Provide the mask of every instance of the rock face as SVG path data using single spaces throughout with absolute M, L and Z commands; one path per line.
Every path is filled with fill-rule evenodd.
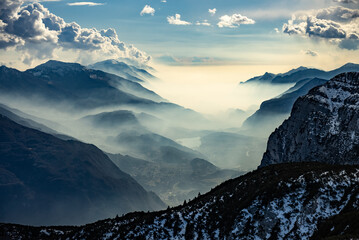
M 262 167 L 272 164 L 292 162 L 307 162 L 312 161 L 333 164 L 359 164 L 359 72 L 350 72 L 338 75 L 322 86 L 315 87 L 306 95 L 298 99 L 295 103 L 292 110 L 291 115 L 270 137 L 268 142 L 267 149 L 263 157 L 260 167 Z

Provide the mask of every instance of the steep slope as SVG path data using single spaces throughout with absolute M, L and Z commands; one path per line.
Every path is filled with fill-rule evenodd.
M 22 126 L 1 115 L 0 116 L 0 221 L 39 225 L 64 224 L 81 224 L 99 219 L 113 216 L 135 210 L 154 210 L 163 208 L 164 204 L 155 194 L 146 192 L 135 180 L 115 166 L 107 156 L 95 146 L 71 140 L 65 141 L 39 131 Z
M 308 91 L 314 87 L 324 84 L 328 80 L 316 78 L 311 79 L 305 79 L 300 81 L 294 86 L 280 96 L 263 102 L 258 110 L 252 115 L 243 122 L 242 128 L 248 132 L 254 133 L 256 135 L 268 135 L 288 117 L 294 103 L 299 97 L 304 95 L 308 93 Z M 255 133 L 257 129 L 258 133 Z
M 298 99 L 295 103 L 290 117 L 270 136 L 267 147 L 267 150 L 262 160 L 261 166 L 286 162 L 292 162 L 315 161 L 333 164 L 359 164 L 359 128 L 358 124 L 359 112 L 359 73 L 355 72 L 350 72 L 338 75 L 322 86 L 317 87 L 313 89 L 306 95 Z
M 133 81 L 140 82 L 145 82 L 143 81 L 155 79 L 155 77 L 147 71 L 125 63 L 118 60 L 112 59 L 111 59 L 99 62 L 89 65 L 88 68 L 99 70 L 117 75 L 126 79 Z
M 323 165 L 315 163 L 302 163 L 300 164 L 285 164 L 266 167 L 222 184 L 208 193 L 178 207 L 155 213 L 132 213 L 120 218 L 110 219 L 79 227 L 33 227 L 13 225 L 0 225 L 0 232 L 9 239 L 79 239 L 320 239 L 313 236 L 323 236 L 322 226 L 328 226 L 328 221 L 339 219 L 349 215 L 354 216 L 358 212 L 359 196 L 359 168 L 352 166 L 339 166 Z M 350 235 L 357 239 L 359 233 L 353 228 L 357 225 L 357 221 L 344 221 L 347 225 L 342 232 L 338 232 L 334 228 L 325 235 Z

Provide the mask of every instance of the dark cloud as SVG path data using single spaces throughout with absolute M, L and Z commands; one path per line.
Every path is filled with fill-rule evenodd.
M 359 39 L 359 10 L 346 8 L 338 6 L 309 12 L 295 15 L 288 22 L 283 25 L 282 32 L 292 35 L 298 35 L 307 36 L 311 38 L 323 39 L 337 44 L 341 48 L 352 50 L 358 49 Z
M 318 53 L 314 51 L 310 50 L 306 50 L 302 52 L 304 52 L 304 54 L 314 57 L 318 56 Z
M 359 2 L 356 0 L 332 0 L 335 2 L 346 4 L 355 4 Z
M 55 49 L 62 49 L 67 50 L 71 49 L 85 51 L 95 51 L 97 55 L 114 58 L 124 57 L 136 59 L 141 62 L 146 62 L 151 59 L 146 53 L 142 52 L 133 46 L 124 43 L 120 41 L 114 29 L 98 30 L 94 28 L 83 28 L 76 23 L 67 23 L 60 17 L 53 14 L 40 3 L 36 3 L 28 4 L 23 6 L 24 2 L 17 0 L 1 0 L 0 5 L 0 48 L 5 49 L 9 47 L 16 47 L 16 49 L 24 52 L 24 62 L 30 63 L 33 57 L 41 59 L 47 58 L 51 58 Z

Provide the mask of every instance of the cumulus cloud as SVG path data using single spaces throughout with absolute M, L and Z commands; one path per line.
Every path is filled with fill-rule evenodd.
M 255 21 L 245 16 L 243 16 L 240 14 L 233 14 L 232 16 L 226 15 L 220 17 L 220 22 L 217 23 L 218 27 L 223 28 L 223 27 L 234 28 L 238 27 L 242 24 L 254 24 L 255 22 Z
M 306 55 L 308 55 L 314 57 L 318 56 L 318 53 L 314 51 L 310 50 L 303 50 L 302 53 Z
M 142 10 L 140 14 L 142 16 L 146 14 L 150 14 L 150 15 L 154 16 L 155 11 L 154 7 L 153 9 L 150 5 L 145 5 L 145 6 Z
M 209 20 L 205 20 L 202 22 L 198 21 L 197 20 L 196 25 L 201 26 L 199 25 L 206 26 L 211 26 L 211 24 L 207 21 Z
M 103 3 L 87 2 L 74 2 L 70 3 L 67 3 L 67 5 L 72 6 L 97 6 L 104 5 Z
M 178 25 L 191 25 L 192 23 L 182 20 L 181 19 L 181 15 L 179 14 L 175 14 L 175 16 L 169 16 L 168 15 L 167 20 L 169 24 Z
M 294 15 L 292 17 L 289 21 L 282 26 L 282 31 L 290 35 L 299 35 L 312 38 L 323 39 L 335 44 L 342 48 L 353 50 L 357 49 L 359 45 L 359 10 L 346 8 L 338 6 L 336 7 L 332 7 L 315 11 L 306 12 Z
M 95 56 L 103 56 L 103 58 L 114 58 L 125 57 L 135 59 L 142 62 L 150 61 L 150 57 L 145 53 L 132 46 L 120 41 L 114 29 L 98 30 L 94 28 L 83 28 L 75 22 L 69 23 L 65 22 L 62 18 L 52 13 L 39 3 L 34 3 L 23 5 L 23 0 L 4 0 L 0 2 L 0 49 L 6 49 L 13 46 L 17 51 L 22 51 L 24 58 L 24 63 L 30 63 L 35 59 L 44 59 L 53 57 L 54 50 L 72 50 L 86 54 L 90 53 Z
M 212 17 L 213 16 L 216 14 L 217 9 L 215 8 L 211 9 L 209 9 L 208 11 Z

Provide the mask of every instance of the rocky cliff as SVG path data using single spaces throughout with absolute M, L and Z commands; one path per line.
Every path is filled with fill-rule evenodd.
M 312 89 L 308 94 L 298 99 L 295 103 L 292 110 L 291 115 L 270 137 L 268 141 L 267 150 L 264 155 L 260 167 L 262 167 L 272 164 L 292 162 L 320 162 L 332 164 L 359 164 L 359 72 L 350 72 L 338 75 L 323 85 Z

